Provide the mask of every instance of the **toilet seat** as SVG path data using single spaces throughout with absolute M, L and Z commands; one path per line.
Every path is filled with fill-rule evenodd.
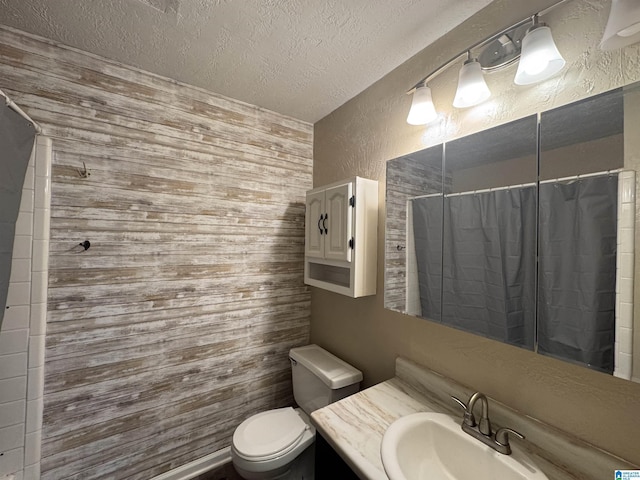
M 252 416 L 240 424 L 233 434 L 233 446 L 236 454 L 248 461 L 256 462 L 270 460 L 285 455 L 299 444 L 309 427 L 294 409 L 289 407 L 259 413 Z

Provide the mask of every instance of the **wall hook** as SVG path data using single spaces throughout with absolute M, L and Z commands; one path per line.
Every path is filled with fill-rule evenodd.
M 90 170 L 89 172 L 84 161 L 83 162 L 83 169 L 78 168 L 77 170 L 78 174 L 81 178 L 88 178 L 90 175 Z

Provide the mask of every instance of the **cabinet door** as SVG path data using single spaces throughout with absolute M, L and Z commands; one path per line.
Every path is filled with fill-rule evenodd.
M 322 190 L 321 192 L 307 194 L 306 201 L 305 224 L 306 231 L 305 238 L 305 255 L 308 256 L 323 258 L 324 254 L 324 249 L 325 239 L 324 228 L 327 222 L 323 223 L 325 211 L 325 194 Z
M 353 209 L 349 204 L 349 200 L 352 196 L 353 186 L 351 182 L 346 184 L 331 188 L 326 190 L 325 197 L 326 207 L 325 211 L 327 230 L 325 241 L 324 256 L 326 259 L 346 261 L 351 261 L 352 248 L 348 245 L 352 237 L 352 227 Z

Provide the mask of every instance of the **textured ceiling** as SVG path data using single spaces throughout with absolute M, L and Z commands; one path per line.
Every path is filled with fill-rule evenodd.
M 359 93 L 409 58 L 488 4 L 492 0 L 0 0 L 0 23 L 42 36 L 80 49 L 309 122 L 317 121 Z

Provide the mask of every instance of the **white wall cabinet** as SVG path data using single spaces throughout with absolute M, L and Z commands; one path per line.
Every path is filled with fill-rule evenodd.
M 353 297 L 372 295 L 376 294 L 377 259 L 378 181 L 357 177 L 308 191 L 306 197 L 305 234 L 305 283 L 314 286 Z

